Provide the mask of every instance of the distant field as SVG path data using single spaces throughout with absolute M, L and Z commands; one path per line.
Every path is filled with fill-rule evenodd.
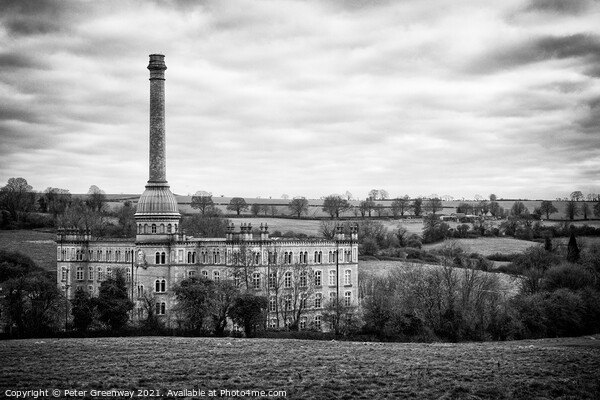
M 478 253 L 484 256 L 488 256 L 495 253 L 501 253 L 505 254 L 520 253 L 532 246 L 539 246 L 539 243 L 505 237 L 479 237 L 481 238 L 467 239 L 449 239 L 443 242 L 429 244 L 422 246 L 426 250 L 438 249 L 452 242 L 456 243 L 468 253 Z
M 235 396 L 219 396 L 221 390 L 285 390 L 287 399 L 395 399 L 399 398 L 446 399 L 597 399 L 600 392 L 598 373 L 600 365 L 600 335 L 590 337 L 486 343 L 409 343 L 376 343 L 261 339 L 154 337 L 125 338 L 12 340 L 0 342 L 0 394 L 9 390 L 58 389 L 61 397 L 66 389 L 86 390 L 89 397 L 91 390 L 127 389 L 136 391 L 142 389 L 159 391 L 162 399 L 175 399 L 168 390 L 216 390 L 217 397 L 230 398 Z
M 25 254 L 32 258 L 37 265 L 47 270 L 56 271 L 56 235 L 52 233 L 29 230 L 0 230 L 0 249 L 10 251 L 17 251 Z

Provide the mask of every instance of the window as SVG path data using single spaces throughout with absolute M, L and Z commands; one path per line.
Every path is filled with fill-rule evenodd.
M 284 301 L 284 307 L 287 311 L 288 310 L 292 309 L 292 295 L 289 294 L 285 296 Z
M 284 275 L 284 287 L 287 288 L 291 288 L 292 286 L 292 273 L 288 271 Z
M 63 281 L 67 281 L 68 279 L 68 268 L 63 267 L 62 269 L 62 273 L 61 280 Z
M 161 254 L 161 264 L 166 264 L 166 254 L 167 253 L 163 252 Z
M 195 264 L 196 262 L 196 252 L 194 252 L 196 251 L 192 252 L 192 263 Z
M 128 269 L 126 271 L 126 282 L 131 282 L 131 271 L 132 270 Z
M 204 270 L 201 272 L 203 277 L 208 278 L 208 271 Z
M 143 285 L 138 285 L 137 290 L 138 298 L 139 298 L 143 297 L 145 293 Z
M 206 252 L 204 251 L 202 251 L 201 256 L 201 263 L 205 264 L 206 263 L 208 262 L 208 256 Z
M 196 272 L 195 270 L 191 270 L 189 271 L 188 272 L 188 278 L 192 278 L 196 276 Z
M 216 251 L 218 252 L 213 252 L 213 263 L 215 264 L 219 264 L 220 262 L 220 252 Z
M 320 250 L 319 252 L 315 252 L 315 263 L 317 264 L 321 264 L 322 262 L 322 253 Z
M 334 261 L 333 256 L 333 252 L 331 251 L 329 251 L 329 255 L 328 260 L 329 263 L 333 263 Z
M 161 253 L 157 252 L 155 254 L 155 264 L 160 264 L 160 254 Z
M 314 317 L 315 329 L 320 331 L 322 328 L 322 319 L 321 315 L 317 315 Z
M 344 285 L 351 285 L 351 270 L 345 270 L 344 273 Z
M 97 270 L 97 280 L 99 281 L 103 281 L 104 279 L 104 274 L 103 269 L 102 267 L 98 267 Z
M 268 284 L 270 289 L 275 289 L 277 284 L 277 272 L 271 272 L 269 273 Z
M 273 329 L 276 328 L 277 328 L 277 320 L 275 318 L 271 318 L 269 321 L 269 328 Z
M 213 273 L 213 280 L 215 281 L 219 281 L 220 279 L 220 271 L 216 270 L 214 270 Z
M 300 324 L 299 325 L 300 329 L 304 330 L 305 328 L 306 330 L 306 325 L 307 321 L 306 317 L 302 317 L 300 320 Z
M 329 286 L 335 286 L 336 284 L 336 271 L 334 270 L 330 270 L 329 273 L 329 278 L 328 282 Z
M 111 279 L 112 277 L 112 269 L 111 267 L 107 267 L 106 269 L 106 273 L 107 279 Z
M 167 291 L 166 290 L 166 280 L 162 279 L 162 280 L 157 279 L 155 282 L 155 292 L 159 293 Z
M 77 267 L 76 270 L 76 278 L 78 281 L 82 281 L 83 280 L 83 276 L 84 270 L 83 272 L 83 267 Z
M 160 233 L 163 234 L 165 233 L 165 226 L 166 225 L 162 224 L 160 226 Z
M 241 283 L 240 276 L 236 274 L 234 277 L 234 286 L 239 287 Z
M 172 233 L 172 226 L 173 225 L 169 224 L 167 226 L 167 233 L 170 233 L 168 234 Z
M 260 263 L 260 253 L 256 252 L 254 254 L 253 261 L 255 265 L 259 265 Z
M 89 268 L 88 266 L 88 280 L 93 280 L 94 276 L 94 269 L 91 265 Z
M 307 271 L 301 271 L 300 274 L 300 287 L 307 287 Z
M 157 229 L 156 224 L 152 224 L 151 229 L 151 233 L 155 234 L 156 232 L 157 234 Z
M 164 302 L 157 302 L 156 305 L 156 315 L 164 315 L 166 312 L 166 303 Z
M 318 309 L 322 307 L 322 294 L 320 293 L 316 293 L 315 296 L 314 303 L 314 307 Z
M 260 273 L 255 272 L 252 276 L 252 284 L 254 289 L 260 289 L 261 283 Z
M 307 297 L 306 293 L 302 293 L 300 297 L 300 306 L 299 304 L 300 309 L 306 309 L 307 307 Z
M 322 286 L 322 271 L 318 270 L 316 271 L 314 271 L 314 280 L 315 286 Z
M 269 300 L 269 311 L 272 312 L 276 312 L 277 308 L 277 300 L 275 296 L 271 296 Z
M 331 304 L 335 304 L 336 300 L 336 292 L 330 292 L 329 295 L 329 301 Z
M 351 304 L 351 293 L 350 291 L 346 291 L 344 295 L 344 306 L 349 307 Z

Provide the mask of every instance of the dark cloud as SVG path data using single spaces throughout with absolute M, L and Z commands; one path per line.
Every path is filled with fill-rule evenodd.
M 18 69 L 40 69 L 45 67 L 40 61 L 39 57 L 33 57 L 28 54 L 9 52 L 5 53 L 0 53 L 0 69 L 5 70 L 3 71 Z
M 537 11 L 551 13 L 555 13 L 575 15 L 581 14 L 589 8 L 591 1 L 587 0 L 531 0 L 525 8 L 525 11 Z
M 575 34 L 567 36 L 546 36 L 515 45 L 499 49 L 482 57 L 471 64 L 468 68 L 471 72 L 488 73 L 543 61 L 557 59 L 578 58 L 583 60 L 583 72 L 587 74 L 594 74 L 598 72 L 597 66 L 600 61 L 600 36 L 592 34 Z
M 66 28 L 65 23 L 65 14 L 80 7 L 78 4 L 71 1 L 51 0 L 5 0 L 3 3 L 3 11 L 0 19 L 11 36 L 22 36 L 46 34 L 63 30 Z
M 585 115 L 579 119 L 578 123 L 584 132 L 597 135 L 600 134 L 600 97 L 596 97 L 587 101 L 582 108 L 585 112 Z M 597 143 L 596 149 L 600 146 L 600 143 Z

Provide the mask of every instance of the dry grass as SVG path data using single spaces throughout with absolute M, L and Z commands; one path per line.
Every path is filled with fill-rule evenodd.
M 390 399 L 394 398 L 485 399 L 597 399 L 600 392 L 598 372 L 600 365 L 600 336 L 592 337 L 497 343 L 423 344 L 374 343 L 260 339 L 147 337 L 143 338 L 55 339 L 7 341 L 0 342 L 0 393 L 4 394 L 6 389 L 158 389 L 164 394 L 169 390 L 195 389 L 208 390 L 285 390 L 290 399 Z

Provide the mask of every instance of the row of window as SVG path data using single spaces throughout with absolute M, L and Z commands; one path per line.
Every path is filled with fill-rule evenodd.
M 268 273 L 268 281 L 267 281 L 269 289 L 274 289 L 281 286 L 278 284 L 280 283 L 277 271 Z M 252 273 L 250 282 L 252 288 L 258 290 L 262 288 L 262 274 L 258 272 Z M 282 277 L 283 288 L 292 288 L 294 285 L 293 272 L 287 270 Z M 297 285 L 299 287 L 308 287 L 308 271 L 301 271 L 298 278 Z M 348 269 L 343 271 L 343 285 L 348 286 L 352 285 L 352 271 Z M 335 270 L 330 270 L 328 274 L 328 286 L 337 286 L 337 276 Z M 322 271 L 318 270 L 313 272 L 314 285 L 318 287 L 322 286 Z M 215 270 L 213 273 L 213 280 L 218 281 L 220 278 L 220 271 Z M 238 286 L 240 285 L 240 277 L 236 275 L 234 278 L 234 284 Z M 188 278 L 194 277 L 196 275 L 196 271 L 188 271 Z M 204 278 L 208 278 L 208 271 L 203 270 L 201 273 Z
M 130 262 L 133 258 L 134 250 L 127 249 L 127 250 L 100 249 L 94 250 L 93 249 L 87 250 L 72 248 L 59 248 L 57 253 L 58 261 L 87 261 L 120 262 Z
M 95 276 L 97 281 L 103 281 L 112 277 L 112 268 L 107 266 L 105 271 L 103 267 L 97 267 L 96 271 L 94 271 L 94 267 L 92 266 L 87 267 L 87 277 L 86 274 L 86 269 L 82 266 L 78 266 L 75 271 L 76 276 L 74 277 L 78 281 L 85 281 L 83 280 L 93 281 Z M 61 272 L 61 281 L 69 281 L 69 274 L 70 270 L 66 267 L 62 267 Z M 131 269 L 125 269 L 127 283 L 131 281 Z
M 290 294 L 283 296 L 281 305 L 282 305 L 283 310 L 288 311 L 299 309 L 305 309 L 309 307 L 308 302 L 308 297 L 303 295 L 296 299 L 297 303 L 298 304 L 294 305 L 294 297 Z M 313 306 L 316 310 L 322 308 L 323 304 L 323 298 L 322 293 L 315 293 Z M 277 297 L 271 296 L 269 300 L 269 312 L 277 312 L 279 308 L 278 306 Z M 345 291 L 342 304 L 347 307 L 352 306 L 352 291 Z M 329 303 L 335 303 L 336 297 L 336 292 L 329 292 Z
M 137 234 L 148 234 L 150 233 L 155 234 L 160 233 L 158 234 L 163 234 L 168 233 L 166 234 L 176 233 L 178 229 L 178 224 L 173 224 L 175 225 L 170 224 L 164 225 L 166 224 L 138 224 L 137 229 Z

